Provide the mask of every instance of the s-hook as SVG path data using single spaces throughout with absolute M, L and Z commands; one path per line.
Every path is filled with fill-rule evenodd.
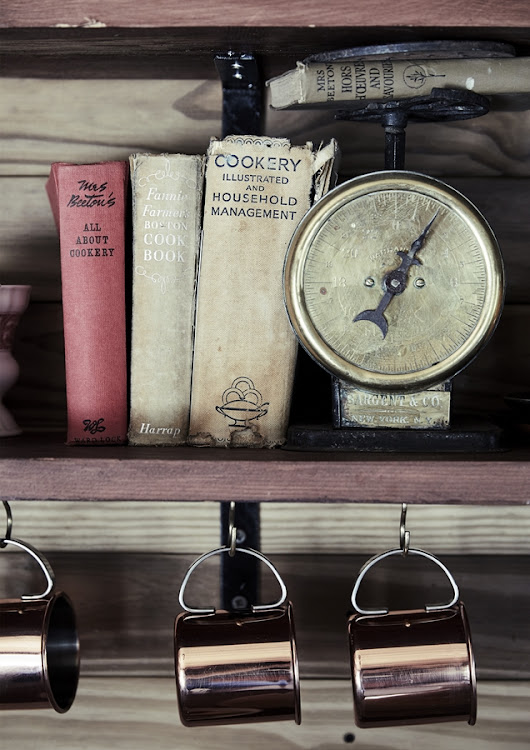
M 10 506 L 7 501 L 2 501 L 6 512 L 7 519 L 7 523 L 5 535 L 3 537 L 0 541 L 0 548 L 5 548 L 8 544 L 11 538 L 13 523 L 13 518 Z
M 406 530 L 406 526 L 407 504 L 402 502 L 402 507 L 400 523 L 400 533 L 399 531 L 400 548 L 404 557 L 408 554 L 410 546 L 410 532 Z
M 228 533 L 227 546 L 229 549 L 229 556 L 234 557 L 236 553 L 237 532 L 237 528 L 235 525 L 235 502 L 231 501 L 229 508 L 229 526 Z
M 55 578 L 54 573 L 47 559 L 38 550 L 28 543 L 12 537 L 13 518 L 10 506 L 7 501 L 2 501 L 6 512 L 7 522 L 5 535 L 0 540 L 0 549 L 10 546 L 27 553 L 37 562 L 46 580 L 46 588 L 42 593 L 31 595 L 22 595 L 20 599 L 28 601 L 44 599 L 50 594 L 55 584 Z

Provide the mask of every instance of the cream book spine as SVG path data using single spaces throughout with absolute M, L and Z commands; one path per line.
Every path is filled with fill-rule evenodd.
M 362 107 L 368 101 L 380 101 L 429 95 L 433 88 L 466 90 L 487 96 L 530 93 L 530 57 L 515 58 L 398 60 L 388 59 L 380 60 L 356 59 L 325 63 L 308 63 L 298 62 L 295 68 L 266 82 L 270 92 L 271 106 L 275 109 L 310 106 L 335 106 L 339 103 Z
M 195 155 L 138 153 L 130 156 L 131 175 L 133 250 L 131 355 L 129 443 L 133 445 L 179 445 L 187 441 L 189 423 L 193 337 L 204 174 L 204 157 Z
M 207 155 L 203 233 L 198 292 L 189 441 L 193 446 L 272 447 L 285 442 L 293 382 L 297 345 L 284 306 L 282 277 L 285 254 L 293 231 L 313 200 L 324 193 L 333 177 L 337 149 L 334 141 L 316 152 L 310 144 L 294 146 L 286 139 L 231 135 L 223 140 L 212 139 Z

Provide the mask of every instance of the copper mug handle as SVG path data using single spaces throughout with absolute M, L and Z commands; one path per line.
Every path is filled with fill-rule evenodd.
M 403 556 L 404 552 L 401 548 L 386 551 L 371 558 L 361 567 L 351 595 L 351 601 L 355 610 L 361 614 L 370 615 L 388 614 L 388 608 L 376 609 L 365 609 L 360 606 L 357 601 L 358 592 L 362 582 L 369 570 L 382 560 L 391 556 L 399 555 Z M 406 550 L 406 554 L 414 555 L 423 557 L 433 562 L 444 571 L 453 589 L 453 595 L 450 601 L 444 604 L 434 604 L 425 606 L 425 612 L 433 612 L 448 609 L 454 606 L 459 599 L 459 588 L 454 578 L 447 567 L 435 556 L 423 550 L 419 549 L 410 548 Z
M 18 539 L 12 538 L 13 517 L 9 503 L 6 500 L 2 501 L 6 514 L 6 529 L 4 537 L 0 541 L 0 549 L 3 549 L 10 545 L 28 553 L 38 564 L 44 574 L 46 581 L 46 589 L 41 594 L 29 595 L 22 595 L 20 598 L 24 601 L 33 601 L 46 598 L 51 592 L 55 583 L 54 573 L 47 559 L 31 545 Z
M 206 553 L 193 562 L 189 568 L 182 582 L 179 594 L 179 603 L 183 609 L 192 614 L 198 614 L 203 615 L 212 614 L 216 611 L 214 607 L 206 608 L 193 608 L 188 606 L 184 599 L 185 590 L 191 576 L 196 569 L 200 565 L 206 560 L 212 557 L 226 553 L 230 555 L 232 554 L 230 547 L 222 547 Z M 287 598 L 287 589 L 279 573 L 272 563 L 261 553 L 251 548 L 237 547 L 235 553 L 243 553 L 255 557 L 265 564 L 272 572 L 280 586 L 280 596 L 278 600 L 272 604 L 258 605 L 251 605 L 252 613 L 263 612 L 277 608 L 283 605 Z
M 39 565 L 46 579 L 46 588 L 41 594 L 21 595 L 20 599 L 23 601 L 36 601 L 47 598 L 53 590 L 55 583 L 55 578 L 54 573 L 47 559 L 37 550 L 31 545 L 18 539 L 7 537 L 0 542 L 0 548 L 4 548 L 10 545 L 28 553 Z
M 199 726 L 285 720 L 292 720 L 300 724 L 300 688 L 292 606 L 287 600 L 287 589 L 277 570 L 265 556 L 253 549 L 237 547 L 234 553 L 243 553 L 257 558 L 271 570 L 280 586 L 280 597 L 273 604 L 253 605 L 248 612 L 230 612 L 213 608 L 192 608 L 187 605 L 184 598 L 186 586 L 191 575 L 201 563 L 211 557 L 231 552 L 231 547 L 227 546 L 209 552 L 197 559 L 190 567 L 181 584 L 179 601 L 184 611 L 175 620 L 175 668 L 179 714 L 183 724 L 188 727 Z

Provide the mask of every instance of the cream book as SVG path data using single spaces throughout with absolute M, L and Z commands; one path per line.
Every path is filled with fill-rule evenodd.
M 200 446 L 251 447 L 272 447 L 285 442 L 293 382 L 297 345 L 284 307 L 282 277 L 284 259 L 289 241 L 298 223 L 313 201 L 325 192 L 333 179 L 336 145 L 334 141 L 317 151 L 312 145 L 294 146 L 286 139 L 249 136 L 231 136 L 222 140 L 212 139 L 207 155 L 202 245 L 197 305 L 189 443 Z
M 164 154 L 156 155 L 139 153 L 131 155 L 133 253 L 131 357 L 129 442 L 134 445 L 178 445 L 186 442 L 189 424 L 193 335 L 204 172 L 204 157 L 179 154 Z
M 338 103 L 347 103 L 363 107 L 367 100 L 380 101 L 429 95 L 433 88 L 469 90 L 485 96 L 530 93 L 530 57 L 510 58 L 420 60 L 390 59 L 379 60 L 357 59 L 326 63 L 312 62 L 308 63 L 298 62 L 296 68 L 267 81 L 271 106 L 276 109 L 310 106 L 334 106 Z

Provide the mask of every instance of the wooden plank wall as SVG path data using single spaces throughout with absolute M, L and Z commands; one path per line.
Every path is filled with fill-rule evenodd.
M 193 557 L 219 544 L 218 508 L 215 504 L 45 503 L 14 503 L 15 534 L 43 549 L 56 569 L 59 585 L 70 593 L 79 612 L 83 657 L 79 697 L 66 717 L 40 712 L 2 712 L 2 740 L 15 750 L 82 747 L 88 750 L 154 745 L 158 748 L 232 746 L 266 748 L 273 743 L 292 748 L 336 749 L 355 740 L 356 746 L 381 749 L 417 747 L 481 750 L 528 747 L 530 652 L 528 644 L 529 514 L 527 508 L 413 507 L 408 520 L 413 543 L 443 557 L 457 578 L 472 621 L 480 680 L 479 724 L 473 729 L 464 724 L 358 731 L 353 724 L 344 624 L 355 573 L 366 557 L 397 545 L 399 510 L 396 506 L 328 506 L 271 504 L 262 508 L 262 546 L 281 571 L 295 606 L 303 682 L 303 725 L 275 724 L 213 730 L 182 730 L 175 709 L 171 633 L 180 579 Z M 175 80 L 128 79 L 124 68 L 123 78 L 95 79 L 0 78 L 0 197 L 3 210 L 0 237 L 0 283 L 32 283 L 32 303 L 18 330 L 16 355 L 22 369 L 19 382 L 6 400 L 25 429 L 64 430 L 64 382 L 58 244 L 43 185 L 54 160 L 91 161 L 126 158 L 133 150 L 204 152 L 210 137 L 220 135 L 220 86 L 213 78 L 196 80 L 175 69 Z M 484 354 L 455 383 L 455 403 L 506 418 L 503 394 L 528 388 L 530 376 L 529 302 L 530 257 L 526 249 L 530 220 L 530 112 L 492 112 L 480 120 L 444 125 L 410 125 L 407 167 L 439 176 L 467 193 L 485 213 L 499 238 L 507 268 L 507 303 L 500 326 Z M 376 126 L 332 122 L 328 113 L 268 113 L 264 128 L 270 135 L 287 136 L 297 143 L 338 138 L 343 152 L 341 178 L 382 167 L 382 130 Z M 20 554 L 0 554 L 0 584 L 5 595 L 37 584 L 31 562 Z M 217 570 L 208 570 L 192 594 L 202 600 L 217 594 Z M 435 596 L 428 570 L 416 578 L 422 586 L 419 596 Z M 382 576 L 373 595 L 389 595 Z M 396 584 L 397 598 L 410 595 L 409 586 Z

